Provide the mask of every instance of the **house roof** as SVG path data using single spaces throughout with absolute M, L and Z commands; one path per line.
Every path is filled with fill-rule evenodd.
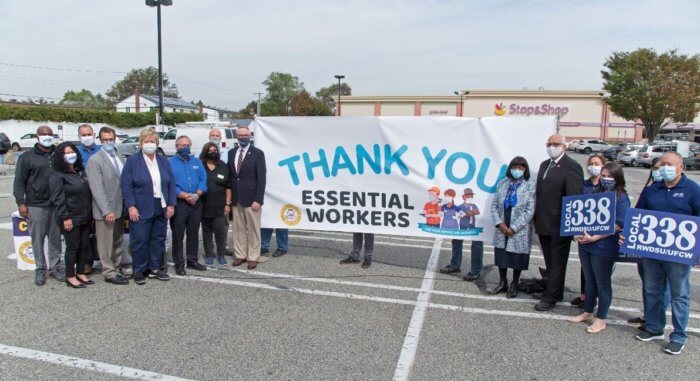
M 198 106 L 184 100 L 175 98 L 165 97 L 164 96 L 163 101 L 164 106 L 183 108 L 187 109 L 198 110 Z M 139 96 L 145 99 L 156 104 L 159 104 L 159 97 L 156 95 L 152 95 L 142 94 Z
M 203 107 L 205 108 L 214 110 L 220 112 L 226 113 L 230 113 L 233 114 L 238 112 L 218 107 L 205 105 Z

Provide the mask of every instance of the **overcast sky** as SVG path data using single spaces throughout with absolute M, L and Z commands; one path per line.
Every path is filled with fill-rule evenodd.
M 676 48 L 687 54 L 700 54 L 700 0 L 631 1 L 593 1 L 344 0 L 251 1 L 173 0 L 174 5 L 163 9 L 164 69 L 186 100 L 203 100 L 206 104 L 238 110 L 257 96 L 252 93 L 265 90 L 261 83 L 272 70 L 296 74 L 311 93 L 334 82 L 334 74 L 344 74 L 355 95 L 447 95 L 463 89 L 511 89 L 596 90 L 601 88 L 600 69 L 609 52 L 648 47 L 661 51 Z M 65 90 L 86 88 L 101 94 L 133 67 L 157 66 L 156 12 L 141 0 L 0 0 L 0 94 L 61 98 Z M 48 70 L 10 65 L 74 69 L 83 71 Z

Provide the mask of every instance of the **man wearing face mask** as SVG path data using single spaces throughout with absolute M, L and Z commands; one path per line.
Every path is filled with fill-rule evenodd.
M 36 264 L 35 278 L 34 283 L 39 286 L 45 284 L 47 274 L 62 282 L 66 280 L 61 261 L 61 234 L 54 215 L 56 209 L 51 205 L 50 198 L 49 180 L 52 172 L 50 162 L 55 151 L 53 132 L 48 126 L 39 126 L 36 133 L 38 141 L 33 150 L 29 150 L 20 156 L 17 162 L 13 190 L 20 215 L 28 221 L 33 251 Z M 44 242 L 48 236 L 48 264 L 44 251 Z
M 472 229 L 476 228 L 475 216 L 481 213 L 473 198 L 474 194 L 472 188 L 465 188 L 462 196 L 463 204 L 458 206 L 459 212 L 459 226 L 460 230 Z M 483 242 L 472 240 L 471 245 L 471 266 L 470 271 L 462 278 L 467 281 L 473 281 L 479 278 L 483 265 Z M 461 271 L 461 267 L 463 246 L 463 240 L 459 239 L 452 239 L 452 257 L 449 265 L 439 270 L 442 273 L 457 273 Z
M 209 142 L 216 144 L 220 154 L 220 159 L 223 163 L 227 163 L 228 159 L 228 153 L 230 149 L 228 147 L 224 148 L 221 144 L 222 140 L 222 134 L 220 130 L 215 128 L 212 128 L 209 133 Z
M 237 129 L 236 136 L 240 145 L 229 152 L 228 166 L 231 172 L 231 179 L 233 214 L 233 234 L 235 259 L 232 266 L 239 266 L 247 261 L 249 270 L 256 269 L 261 250 L 261 208 L 263 204 L 266 184 L 266 165 L 263 151 L 250 145 L 251 132 L 249 128 L 242 126 Z
M 538 234 L 547 270 L 547 283 L 540 301 L 534 306 L 537 311 L 547 311 L 552 309 L 556 303 L 562 301 L 564 294 L 565 275 L 572 237 L 560 237 L 561 201 L 564 196 L 578 195 L 583 193 L 583 171 L 581 165 L 565 153 L 566 139 L 557 133 L 549 137 L 546 145 L 549 158 L 540 164 L 536 186 L 536 197 L 534 221 L 535 229 Z
M 198 249 L 199 245 L 199 232 L 202 215 L 202 203 L 200 198 L 207 190 L 207 175 L 203 164 L 200 159 L 191 155 L 191 139 L 183 135 L 176 140 L 176 155 L 169 159 L 175 180 L 177 203 L 174 215 L 170 222 L 172 231 L 172 253 L 177 275 L 185 275 L 185 259 L 183 255 L 183 241 L 186 233 L 187 238 L 186 251 L 186 267 L 192 269 L 205 272 L 207 267 L 199 263 Z
M 83 170 L 87 169 L 88 162 L 91 157 L 100 151 L 100 145 L 95 144 L 95 134 L 93 128 L 88 124 L 83 124 L 78 127 L 78 132 L 80 143 L 77 147 L 81 155 L 82 166 Z M 96 236 L 94 233 L 94 220 L 88 222 L 91 233 L 89 234 L 90 240 L 90 245 L 91 253 L 86 266 L 86 273 L 89 274 L 92 272 L 93 263 L 95 260 L 98 266 L 100 264 L 100 260 L 97 247 Z
M 663 340 L 668 299 L 663 296 L 667 282 L 670 287 L 673 330 L 669 337 L 670 342 L 665 346 L 664 352 L 675 355 L 682 353 L 687 336 L 686 331 L 690 309 L 690 278 L 691 266 L 678 263 L 647 258 L 643 258 L 643 266 L 645 306 L 645 330 L 637 334 L 636 338 L 642 341 Z M 700 185 L 685 176 L 682 157 L 677 152 L 666 152 L 659 161 L 659 171 L 662 181 L 651 184 L 643 190 L 635 208 L 685 215 L 700 216 Z M 621 236 L 621 245 L 625 238 Z

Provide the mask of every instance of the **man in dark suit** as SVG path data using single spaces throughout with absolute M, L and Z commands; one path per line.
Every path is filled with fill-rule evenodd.
M 228 153 L 228 165 L 231 171 L 232 199 L 234 252 L 235 258 L 232 266 L 238 266 L 247 261 L 249 271 L 256 268 L 261 249 L 261 207 L 263 203 L 266 181 L 266 170 L 265 157 L 263 151 L 250 145 L 251 131 L 246 127 L 238 127 L 236 134 L 239 146 Z
M 571 237 L 560 237 L 561 201 L 564 196 L 583 194 L 583 171 L 581 166 L 573 159 L 566 155 L 566 142 L 563 136 L 556 134 L 549 137 L 546 145 L 549 158 L 540 165 L 536 186 L 535 220 L 535 229 L 539 237 L 547 271 L 547 283 L 541 299 L 534 307 L 539 311 L 547 311 L 552 309 L 556 303 L 563 299 L 566 270 L 571 241 Z

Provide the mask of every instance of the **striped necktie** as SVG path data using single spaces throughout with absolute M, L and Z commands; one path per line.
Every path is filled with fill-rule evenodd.
M 237 163 L 237 176 L 240 175 L 241 168 L 245 153 L 244 150 L 241 149 L 239 153 L 239 155 Z

